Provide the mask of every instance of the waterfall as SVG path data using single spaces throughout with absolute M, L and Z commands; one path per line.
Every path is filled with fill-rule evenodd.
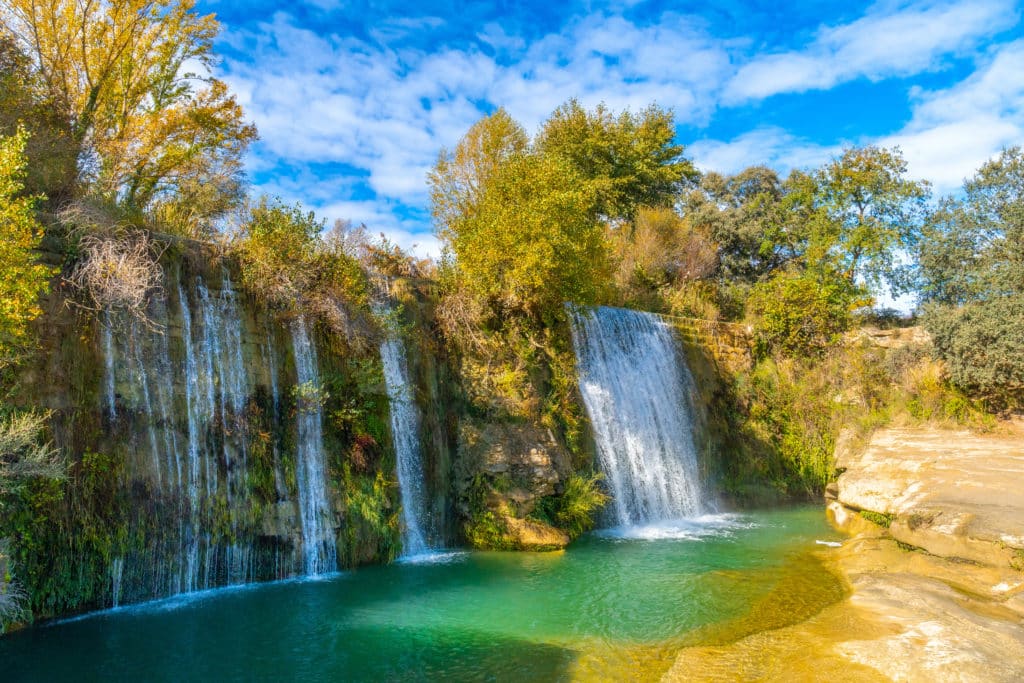
M 333 516 L 328 498 L 322 435 L 322 396 L 316 351 L 310 340 L 305 320 L 299 317 L 291 327 L 297 377 L 297 417 L 298 425 L 296 476 L 303 541 L 304 568 L 307 575 L 317 575 L 336 570 L 337 566 L 336 544 L 333 525 Z
M 616 523 L 625 526 L 701 515 L 703 506 L 693 429 L 692 405 L 689 396 L 694 384 L 669 327 L 658 315 L 622 309 L 603 307 L 591 310 L 570 309 L 573 343 L 577 358 L 580 391 L 594 430 L 599 464 L 611 489 Z
M 110 568 L 112 607 L 116 608 L 120 606 L 120 600 L 122 584 L 124 561 L 123 556 L 112 559 Z
M 145 482 L 136 492 L 147 497 L 147 516 L 130 522 L 143 528 L 144 545 L 131 545 L 110 567 L 111 598 L 116 604 L 296 574 L 322 574 L 336 570 L 335 515 L 329 496 L 323 440 L 322 394 L 316 352 L 303 319 L 291 325 L 298 390 L 296 422 L 281 395 L 287 385 L 282 351 L 275 348 L 275 331 L 271 318 L 264 318 L 265 340 L 254 341 L 238 296 L 226 270 L 217 289 L 198 277 L 188 283 L 179 279 L 148 307 L 148 322 L 105 312 L 97 329 L 97 346 L 105 363 L 98 406 L 110 422 L 110 448 L 123 449 L 129 483 Z M 272 461 L 275 499 L 284 506 L 272 523 L 282 529 L 269 540 L 260 524 L 271 516 L 253 505 L 256 467 L 267 467 L 263 450 L 249 452 L 253 443 L 267 444 Z M 296 429 L 295 466 L 297 492 L 290 489 L 279 432 L 287 430 L 286 423 Z M 288 503 L 294 504 L 298 519 L 287 513 Z M 286 538 L 294 532 L 294 551 Z M 269 393 L 257 391 L 262 383 Z
M 403 554 L 407 556 L 421 555 L 428 552 L 429 511 L 420 443 L 420 425 L 419 412 L 414 400 L 406 362 L 404 343 L 398 335 L 390 333 L 381 345 L 380 349 L 390 410 L 390 424 L 396 453 L 397 473 L 401 496 L 402 534 Z M 386 310 L 382 306 L 378 313 Z
M 113 335 L 113 321 L 109 310 L 105 310 L 101 324 L 104 364 L 105 404 L 107 416 L 112 420 L 116 415 L 116 397 L 115 359 Z
M 185 352 L 184 365 L 188 441 L 186 453 L 186 482 L 184 487 L 189 503 L 189 522 L 185 530 L 184 585 L 186 591 L 196 591 L 200 586 L 198 579 L 201 548 L 207 545 L 198 528 L 200 509 L 201 459 L 200 426 L 206 414 L 202 401 L 205 394 L 200 388 L 199 368 L 192 336 L 192 317 L 189 303 L 183 288 L 179 282 L 178 297 L 182 312 L 183 326 L 182 332 Z

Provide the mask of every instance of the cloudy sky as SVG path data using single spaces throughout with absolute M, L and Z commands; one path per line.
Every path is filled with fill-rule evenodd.
M 848 144 L 901 145 L 914 176 L 931 180 L 939 192 L 952 192 L 979 164 L 1006 146 L 1024 143 L 1024 31 L 1021 1 L 837 3 L 831 0 L 683 2 L 628 0 L 617 2 L 504 1 L 495 3 L 310 0 L 283 3 L 266 0 L 199 0 L 198 10 L 216 13 L 225 26 L 217 48 L 223 58 L 217 72 L 231 84 L 262 134 L 247 162 L 254 189 L 315 209 L 328 220 L 347 217 L 424 254 L 436 254 L 424 177 L 442 147 L 451 147 L 474 121 L 502 105 L 532 132 L 563 101 L 575 96 L 589 107 L 603 101 L 614 109 L 639 109 L 652 102 L 675 111 L 679 140 L 700 168 L 729 172 L 763 162 L 781 169 L 815 166 Z

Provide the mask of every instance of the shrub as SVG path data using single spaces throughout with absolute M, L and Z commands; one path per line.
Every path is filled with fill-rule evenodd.
M 856 294 L 847 282 L 838 278 L 818 278 L 808 272 L 797 276 L 781 274 L 753 288 L 750 301 L 751 311 L 761 316 L 755 328 L 759 344 L 764 351 L 777 351 L 793 355 L 818 355 L 836 344 L 850 325 L 850 313 Z
M 571 474 L 566 481 L 563 493 L 557 500 L 553 515 L 554 521 L 574 539 L 594 527 L 594 515 L 611 499 L 600 487 L 600 482 L 603 478 L 603 474 L 596 472 L 589 475 Z
M 956 307 L 934 306 L 926 308 L 925 320 L 937 350 L 949 367 L 950 379 L 956 386 L 985 400 L 990 406 L 998 408 L 1019 407 L 1024 403 L 1024 295 L 1015 295 Z
M 66 280 L 81 294 L 75 303 L 89 310 L 123 312 L 139 320 L 149 322 L 147 311 L 150 298 L 162 289 L 163 272 L 158 259 L 163 249 L 142 230 L 85 233 L 78 241 L 79 259 Z

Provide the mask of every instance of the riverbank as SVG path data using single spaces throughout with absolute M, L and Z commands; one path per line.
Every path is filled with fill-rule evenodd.
M 721 646 L 683 649 L 664 680 L 780 680 L 841 678 L 846 681 L 1018 681 L 1024 679 L 1024 557 L 1024 497 L 1019 490 L 1024 478 L 1024 440 L 1018 427 L 1008 427 L 998 436 L 929 429 L 891 429 L 878 431 L 863 450 L 838 452 L 837 464 L 844 471 L 829 492 L 828 515 L 834 526 L 851 536 L 837 548 L 822 547 L 815 555 L 848 586 L 849 596 L 799 624 L 755 634 Z

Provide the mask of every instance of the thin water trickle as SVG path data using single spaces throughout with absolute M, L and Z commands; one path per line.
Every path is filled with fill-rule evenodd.
M 391 431 L 396 453 L 396 466 L 402 505 L 402 556 L 418 556 L 429 552 L 430 519 L 426 483 L 420 439 L 420 425 L 419 410 L 415 402 L 409 377 L 404 343 L 399 335 L 391 331 L 381 345 L 380 350 L 389 402 Z M 388 312 L 386 307 L 378 306 L 378 313 Z
M 332 512 L 328 497 L 322 434 L 322 388 L 320 382 L 316 350 L 310 340 L 305 319 L 299 318 L 292 324 L 291 329 L 298 383 L 297 412 L 298 431 L 296 473 L 303 543 L 304 570 L 307 575 L 317 575 L 337 571 L 337 554 Z
M 570 307 L 573 342 L 577 358 L 580 391 L 594 430 L 599 464 L 611 489 L 616 524 L 626 526 L 692 517 L 703 513 L 708 506 L 700 484 L 691 398 L 693 381 L 669 326 L 657 315 L 605 306 L 587 311 Z

